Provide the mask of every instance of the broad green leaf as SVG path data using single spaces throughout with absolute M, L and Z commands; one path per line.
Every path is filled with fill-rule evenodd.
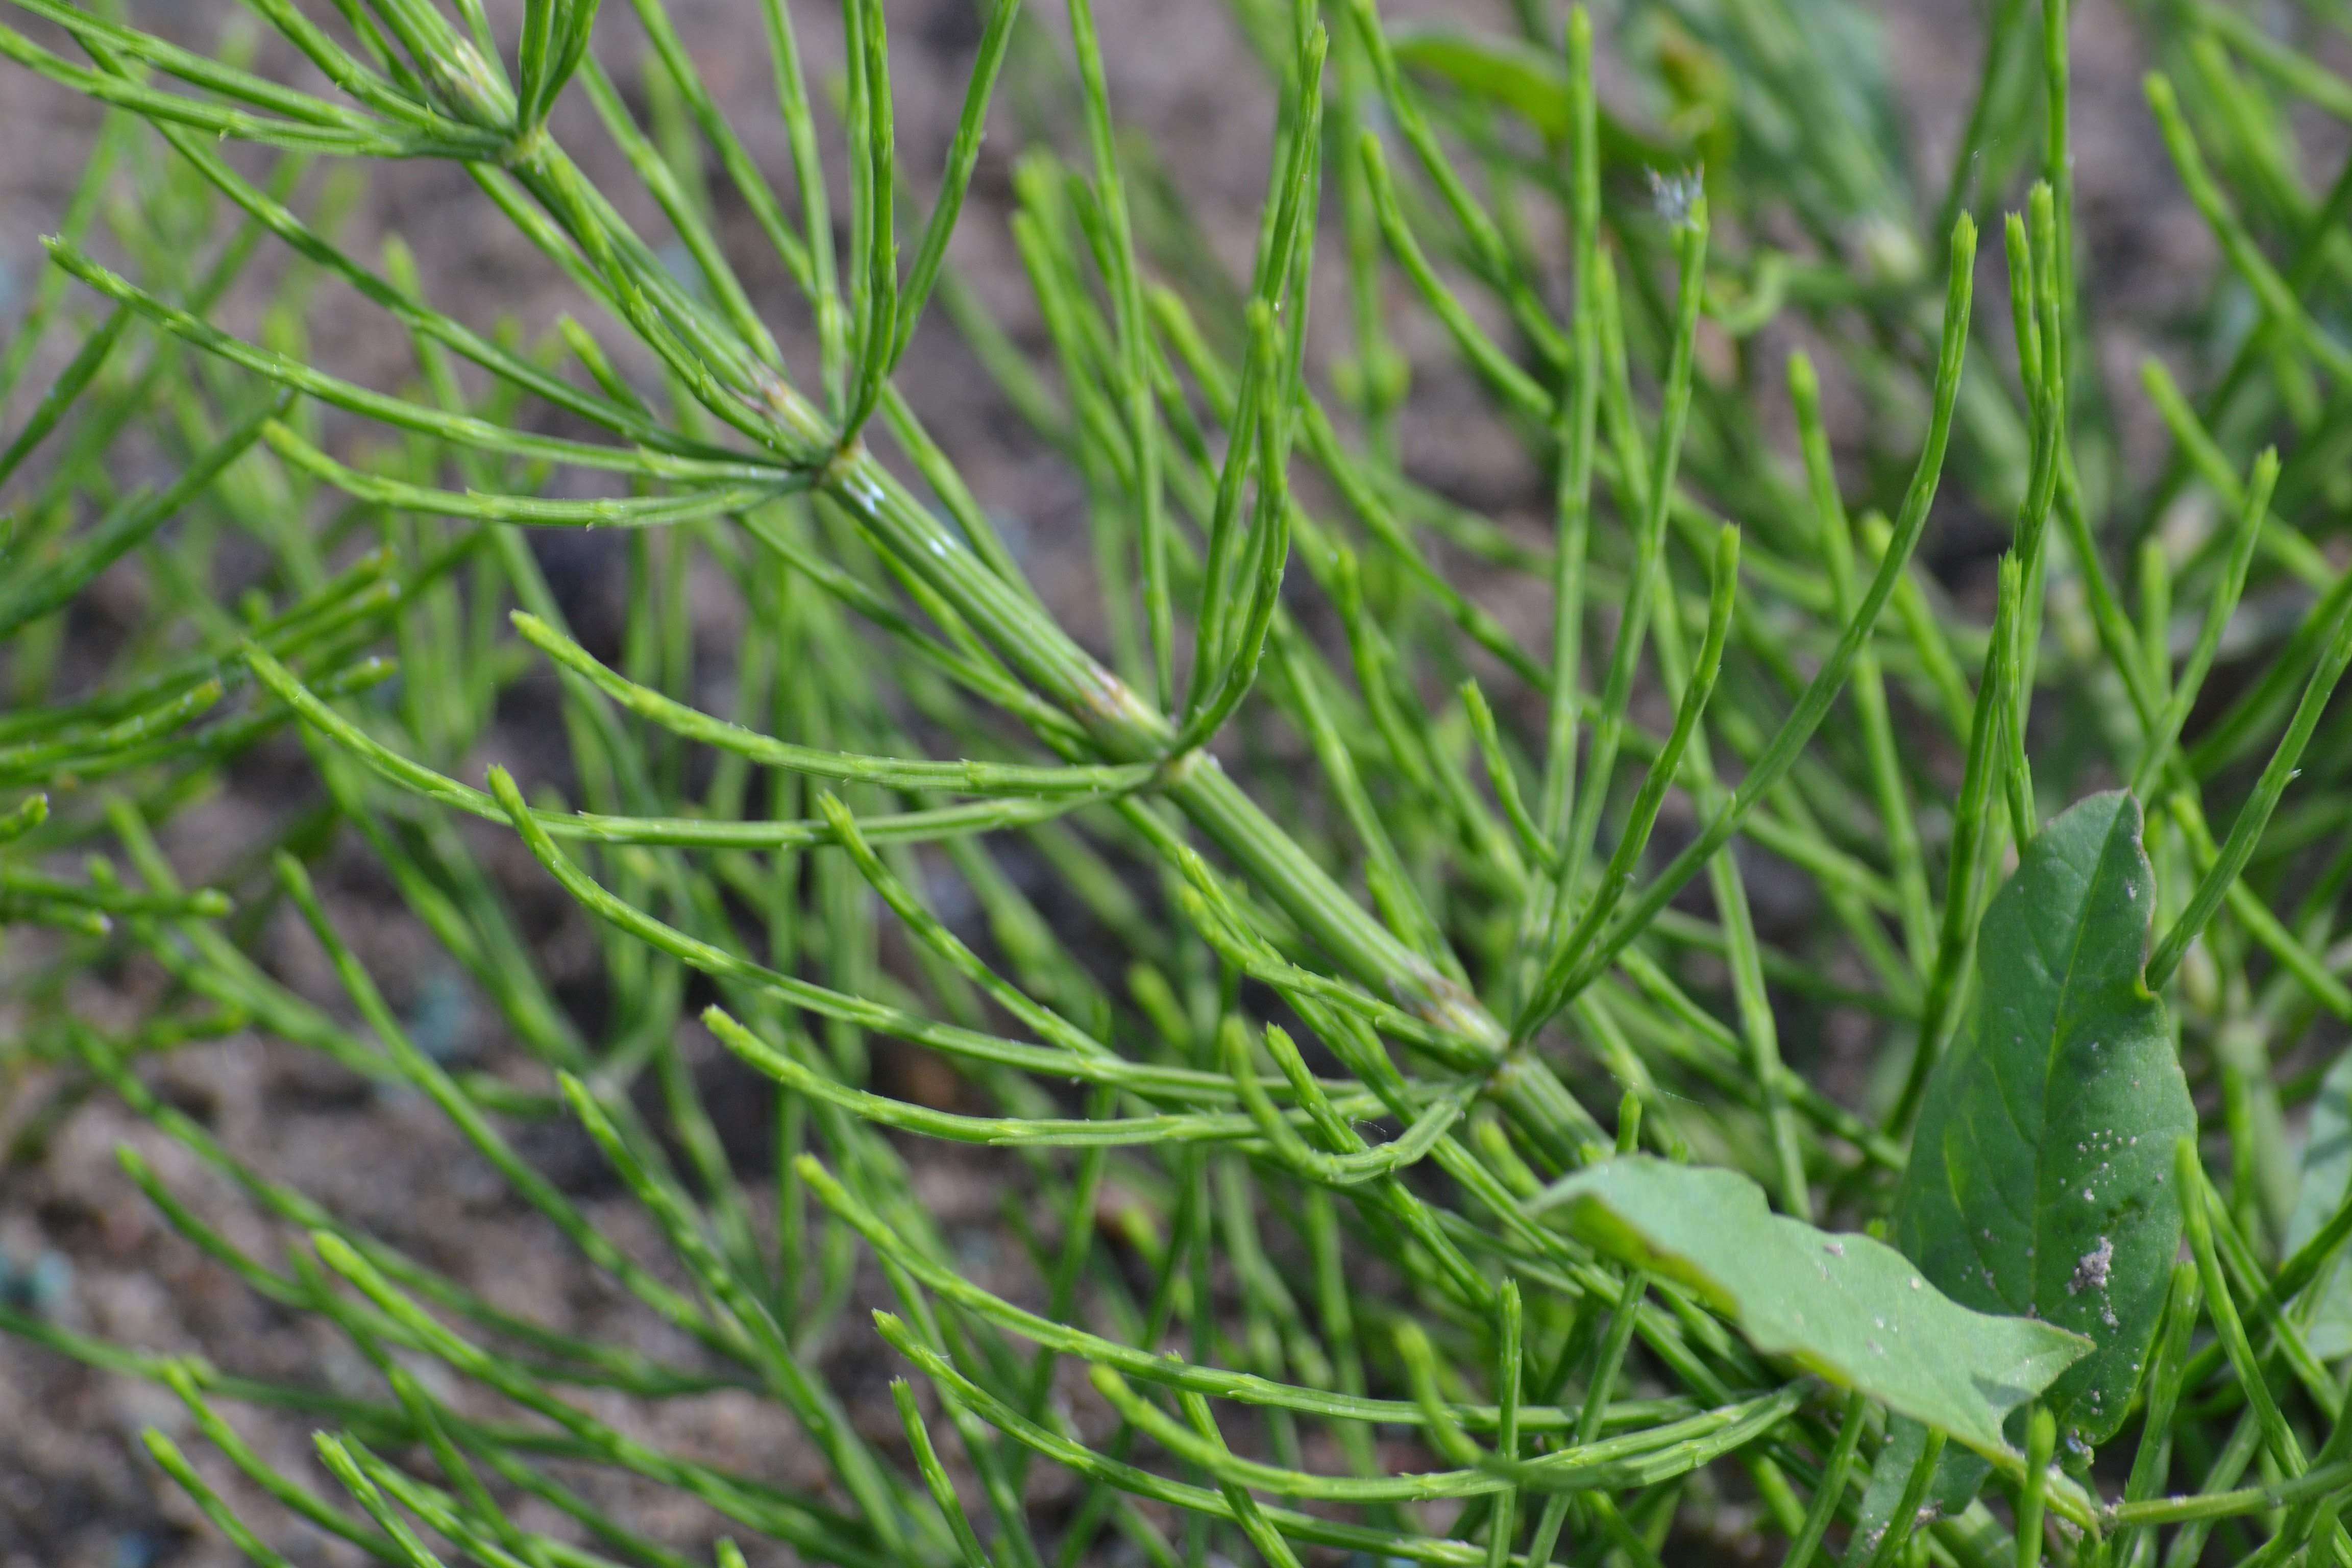
M 1987 908 L 1979 934 L 1976 1004 L 1969 1025 L 1936 1068 L 1895 1208 L 1895 1240 L 1933 1283 L 1963 1304 L 1982 1310 L 2030 1315 L 2085 1335 L 2098 1347 L 2053 1386 L 2048 1403 L 2064 1429 L 2095 1445 L 2119 1426 L 2159 1318 L 2183 1224 L 2170 1176 L 2173 1146 L 2197 1124 L 2163 1006 L 2143 982 L 2153 894 L 2137 802 L 2121 792 L 2090 796 L 2051 822 L 2022 853 L 2018 868 Z
M 1393 55 L 1405 67 L 1442 81 L 1468 97 L 1511 111 L 1548 138 L 1564 139 L 1570 132 L 1567 68 L 1563 58 L 1519 40 L 1441 26 L 1392 27 L 1390 32 Z M 1686 154 L 1669 144 L 1638 135 L 1604 110 L 1597 116 L 1603 161 L 1661 169 L 1677 164 Z
M 1445 27 L 1393 30 L 1392 49 L 1401 63 L 1443 80 L 1468 96 L 1511 110 L 1548 137 L 1565 138 L 1570 132 L 1566 65 L 1551 53 L 1517 40 Z
M 2284 1249 L 2290 1256 L 2310 1241 L 2342 1205 L 2352 1188 L 2352 1051 L 2347 1051 L 2327 1070 L 2312 1108 L 2301 1164 L 2302 1173 L 2297 1200 L 2285 1232 Z M 2295 1314 L 2309 1350 L 2322 1361 L 2331 1361 L 2352 1353 L 2352 1272 L 2338 1255 L 2298 1299 Z
M 1939 1293 L 1901 1253 L 1864 1235 L 1833 1235 L 1769 1211 L 1761 1187 L 1733 1171 L 1683 1166 L 1643 1155 L 1612 1160 L 1560 1181 L 1540 1201 L 1542 1207 L 1565 1206 L 1572 1230 L 1593 1247 L 1690 1290 L 1735 1322 L 1759 1352 L 1782 1357 L 1990 1456 L 2007 1453 L 2000 1426 L 2009 1410 L 2034 1396 L 2091 1348 L 2087 1341 L 2050 1324 L 1971 1311 Z
M 1854 1525 L 1853 1542 L 1856 1560 L 1865 1562 L 1892 1519 L 1925 1447 L 1927 1429 L 1916 1421 L 1896 1416 L 1888 1422 L 1886 1438 L 1871 1470 Z M 1922 1513 L 1934 1518 L 1958 1517 L 1976 1498 L 1991 1469 L 1986 1458 L 1964 1449 L 1948 1447 L 1942 1453 L 1921 1506 Z

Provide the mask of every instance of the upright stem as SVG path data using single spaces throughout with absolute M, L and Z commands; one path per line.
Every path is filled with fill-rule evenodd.
M 1464 1059 L 1494 1069 L 1493 1094 L 1529 1141 L 1562 1168 L 1578 1162 L 1584 1144 L 1602 1139 L 1598 1123 L 1545 1063 L 1522 1049 L 1505 1060 L 1508 1033 L 1475 995 L 1445 976 L 1355 900 L 1202 750 L 1168 759 L 1160 794 L 1355 979 L 1422 1017 L 1462 1047 Z M 823 489 L 995 647 L 1014 671 L 1078 721 L 1104 756 L 1127 763 L 1165 758 L 1175 729 L 1146 698 L 1088 655 L 1028 596 L 1003 579 L 875 459 L 858 452 L 827 471 Z M 771 412 L 792 436 L 819 440 L 826 428 L 815 408 L 779 384 L 771 390 Z

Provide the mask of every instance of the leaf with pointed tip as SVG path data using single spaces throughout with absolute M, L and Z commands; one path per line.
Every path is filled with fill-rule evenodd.
M 1538 1202 L 1539 1207 L 1566 1207 L 1571 1230 L 1596 1248 L 1689 1290 L 1735 1322 L 1759 1352 L 1783 1357 L 1990 1456 L 2005 1455 L 2002 1420 L 2090 1350 L 2089 1341 L 2045 1323 L 1976 1312 L 1950 1301 L 1897 1251 L 1864 1235 L 1833 1235 L 1769 1211 L 1762 1189 L 1740 1173 L 1632 1156 L 1611 1161 L 1558 1182 Z
M 1936 1068 L 1895 1207 L 1895 1240 L 1929 1279 L 1957 1301 L 1978 1310 L 2031 1315 L 2088 1336 L 2098 1347 L 2054 1384 L 2047 1401 L 2064 1429 L 2091 1445 L 2111 1436 L 2122 1421 L 2159 1318 L 2183 1226 L 2169 1175 L 2174 1144 L 2197 1126 L 2164 1007 L 2143 979 L 2154 890 L 2137 803 L 2126 792 L 2091 795 L 2047 825 L 2021 854 L 2018 868 L 1987 908 L 1979 933 L 1976 1004 L 1969 1025 Z

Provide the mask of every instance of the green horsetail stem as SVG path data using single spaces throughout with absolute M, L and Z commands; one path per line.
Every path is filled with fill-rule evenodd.
M 1612 11 L 1518 0 L 1494 25 L 1238 0 L 1215 112 L 1265 103 L 1245 258 L 1194 200 L 1193 147 L 1145 133 L 1124 17 L 982 0 L 960 43 L 845 0 L 838 31 L 777 0 L 735 39 L 654 1 L 526 0 L 510 37 L 478 0 L 251 0 L 270 47 L 205 47 L 61 0 L 19 0 L 0 58 L 106 115 L 22 316 L 0 327 L 0 918 L 26 928 L 0 1055 L 0 1160 L 36 1160 L 94 1094 L 143 1127 L 119 1170 L 196 1255 L 349 1352 L 333 1389 L 111 1344 L 10 1295 L 0 1332 L 173 1394 L 187 1423 L 143 1451 L 234 1550 L 282 1563 L 289 1519 L 400 1568 L 1053 1563 L 1663 1563 L 1713 1551 L 1976 1568 L 2351 1558 L 2352 1425 L 2335 1418 L 2351 1212 L 2342 1070 L 2352 585 L 2328 544 L 2342 508 L 2346 164 L 2319 165 L 2300 114 L 2352 115 L 2323 37 L 2211 3 L 2152 33 L 2147 106 L 2218 274 L 2204 302 L 2135 334 L 2137 384 L 2109 385 L 2116 280 L 2075 186 L 2088 153 L 2063 0 L 1994 5 L 1950 170 L 1919 183 L 1871 16 L 1844 0 Z M 377 1237 L 162 1088 L 157 1065 L 252 1033 L 423 1106 L 633 1328 L 595 1327 Z M 462 170 L 562 296 L 544 331 L 428 291 L 442 228 L 355 250 L 370 161 L 416 157 Z M 1959 1125 L 2054 986 L 2070 1049 L 2121 1049 L 2095 994 L 2181 1064 L 2194 1136 L 2132 1100 L 2053 1150 L 2063 1114 L 2002 1073 L 1998 1138 Z M 2015 909 L 2096 811 L 2137 831 L 2033 963 L 2017 956 Z M 258 765 L 320 786 L 198 877 L 173 865 Z M 328 364 L 353 300 L 404 335 L 411 359 L 383 384 Z M 533 1139 L 568 1125 L 607 1167 L 625 1226 L 541 1168 Z M 1018 465 L 993 463 L 947 400 L 971 369 L 1002 393 Z M 608 606 L 539 543 L 616 528 Z M 920 151 L 910 45 L 968 68 Z M 313 1468 L 279 1468 L 246 1411 L 317 1425 Z M 2003 237 L 2009 312 L 1974 309 L 1979 224 Z M 312 995 L 278 947 L 289 920 L 340 994 Z M 753 1434 L 739 1457 L 703 1442 L 710 1395 Z M 2024 1229 L 2053 1247 L 2017 1283 L 2000 1237 Z M 1999 536 L 1969 565 L 1962 511 Z

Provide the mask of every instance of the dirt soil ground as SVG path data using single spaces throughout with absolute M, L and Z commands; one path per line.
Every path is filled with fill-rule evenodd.
M 278 1178 L 509 1305 L 677 1356 L 513 1199 L 421 1098 L 375 1094 L 313 1058 L 255 1037 L 184 1051 L 157 1077 L 163 1092 Z M 0 1289 L 74 1329 L 161 1352 L 194 1352 L 251 1374 L 356 1387 L 367 1373 L 341 1342 L 255 1296 L 164 1227 L 117 1167 L 115 1145 L 128 1142 L 242 1237 L 225 1189 L 119 1107 L 101 1099 L 82 1109 L 34 1163 L 0 1170 Z M 0 1339 L 0 1568 L 221 1568 L 238 1560 L 159 1477 L 137 1445 L 141 1427 L 188 1428 L 171 1394 Z M 2174 189 L 2138 93 L 2142 45 L 2113 0 L 2079 6 L 2076 102 L 2083 232 L 2112 313 L 2102 338 L 2110 374 L 2137 356 L 2141 325 L 2193 298 L 2212 260 L 2202 229 Z M 1271 116 L 1255 73 L 1214 0 L 1105 0 L 1099 6 L 1119 111 L 1167 148 L 1219 254 L 1245 261 Z M 1073 604 L 1086 590 L 1082 523 L 1079 492 L 1065 468 L 1024 441 L 973 362 L 939 328 L 928 328 L 929 371 L 910 390 L 990 509 L 1013 522 L 1048 595 Z M 542 328 L 563 302 L 531 254 L 456 170 L 419 164 L 379 171 L 352 239 L 362 256 L 387 232 L 412 238 L 434 297 L 477 323 L 507 310 Z M 96 120 L 87 103 L 9 68 L 0 79 L 0 321 L 11 318 L 42 263 L 37 237 L 55 226 Z M 1948 0 L 1905 0 L 1886 7 L 1891 54 L 1924 170 L 1946 167 L 1977 68 L 1974 8 Z M 893 0 L 902 155 L 915 170 L 937 167 L 976 29 L 969 0 Z M 719 1394 L 646 1413 L 612 1399 L 600 1411 L 650 1441 L 786 1480 L 805 1465 L 773 1413 L 749 1394 Z M 784 162 L 750 0 L 681 0 L 672 7 L 694 53 L 763 164 Z M 302 798 L 301 755 L 288 745 L 243 768 L 228 794 L 179 825 L 173 846 L 192 878 L 232 863 Z M 425 1009 L 447 983 L 416 930 L 391 915 L 392 890 L 349 859 L 329 879 L 339 910 L 378 973 L 405 980 L 396 1005 Z M 1436 410 L 1411 431 L 1412 464 L 1472 503 L 1505 511 L 1535 500 L 1493 435 Z M 996 1224 L 995 1171 L 985 1160 L 929 1149 L 919 1164 L 925 1193 L 982 1276 L 1014 1273 Z M 983 168 L 959 254 L 989 298 L 1019 319 L 1024 292 L 1001 222 L 1007 170 L 994 155 Z M 641 1215 L 583 1143 L 549 1133 L 530 1152 L 623 1243 L 656 1256 Z M 321 313 L 319 353 L 346 375 L 390 386 L 405 374 L 404 347 L 379 317 L 352 310 Z M 604 1486 L 594 1494 L 651 1536 L 702 1556 L 713 1533 L 710 1516 L 668 1494 Z M 832 1372 L 877 1436 L 895 1432 L 884 1358 L 855 1337 L 831 1346 Z M 599 544 L 549 547 L 567 595 L 589 622 L 615 609 L 615 557 Z M 307 1421 L 252 1419 L 244 1429 L 266 1457 L 293 1471 L 310 1472 Z M 321 999 L 333 994 L 318 951 L 289 923 L 272 945 L 284 973 Z M 232 9 L 223 0 L 174 0 L 169 29 L 199 41 Z M 302 1565 L 355 1559 L 319 1532 L 288 1526 L 277 1542 Z M 837 13 L 796 5 L 817 56 L 838 58 Z M 127 1002 L 94 984 L 87 1004 L 100 1018 Z M 558 923 L 554 963 L 581 930 Z M 505 742 L 532 746 L 527 722 Z

